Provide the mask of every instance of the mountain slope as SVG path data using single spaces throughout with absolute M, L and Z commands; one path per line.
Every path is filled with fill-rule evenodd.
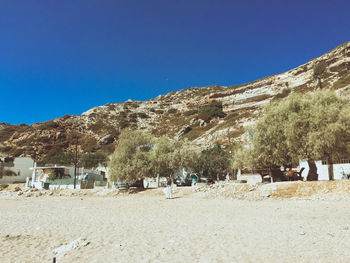
M 319 87 L 333 89 L 344 96 L 350 97 L 350 41 L 331 51 L 298 67 L 283 73 L 254 81 L 243 85 L 226 87 L 218 86 L 211 86 L 199 88 L 191 88 L 174 92 L 143 102 L 130 100 L 124 103 L 115 103 L 93 108 L 80 115 L 71 116 L 67 115 L 47 122 L 30 125 L 12 125 L 4 123 L 0 124 L 0 155 L 14 156 L 27 155 L 36 156 L 40 158 L 47 155 L 53 155 L 58 152 L 73 149 L 75 144 L 74 134 L 79 136 L 79 147 L 81 151 L 100 151 L 111 153 L 121 130 L 128 127 L 146 130 L 159 137 L 164 134 L 181 139 L 186 138 L 200 148 L 206 147 L 217 141 L 228 143 L 241 140 L 245 127 L 253 123 L 260 116 L 263 106 L 271 100 L 286 96 L 291 90 L 302 92 L 313 90 Z M 217 114 L 220 110 L 223 114 Z

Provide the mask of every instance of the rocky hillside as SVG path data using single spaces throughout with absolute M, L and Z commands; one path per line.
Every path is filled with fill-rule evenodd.
M 60 151 L 73 149 L 76 141 L 75 137 L 79 136 L 78 143 L 80 150 L 86 152 L 95 151 L 112 152 L 116 143 L 121 130 L 128 127 L 146 130 L 157 136 L 165 134 L 178 139 L 187 139 L 200 148 L 206 147 L 218 141 L 226 144 L 241 140 L 247 126 L 252 124 L 260 116 L 263 106 L 271 100 L 287 96 L 291 91 L 306 92 L 320 87 L 333 89 L 344 96 L 350 97 L 350 41 L 321 56 L 305 64 L 284 73 L 267 77 L 244 85 L 225 87 L 220 86 L 196 87 L 169 93 L 147 101 L 127 101 L 123 103 L 113 103 L 91 109 L 81 115 L 75 116 L 66 115 L 62 117 L 42 123 L 38 123 L 31 125 L 12 125 L 4 123 L 0 123 L 0 155 L 11 156 L 31 155 L 41 158 L 47 155 L 53 155 Z

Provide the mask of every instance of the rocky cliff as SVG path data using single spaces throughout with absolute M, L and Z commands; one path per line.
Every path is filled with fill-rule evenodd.
M 271 100 L 287 96 L 292 90 L 303 93 L 318 88 L 327 88 L 335 90 L 343 96 L 350 97 L 350 41 L 323 55 L 287 72 L 271 76 L 242 85 L 225 87 L 221 86 L 196 87 L 169 93 L 147 101 L 127 101 L 123 103 L 115 103 L 97 107 L 91 109 L 81 115 L 73 116 L 68 115 L 42 123 L 38 123 L 31 125 L 13 125 L 4 123 L 0 123 L 0 155 L 11 156 L 29 155 L 40 157 L 47 155 L 53 155 L 58 152 L 73 149 L 76 142 L 75 137 L 79 136 L 78 143 L 80 150 L 86 152 L 95 151 L 112 152 L 116 143 L 121 130 L 128 127 L 146 130 L 157 136 L 165 134 L 178 139 L 186 138 L 200 148 L 206 147 L 217 141 L 224 143 L 230 143 L 241 140 L 246 127 L 252 124 L 261 114 L 263 106 Z

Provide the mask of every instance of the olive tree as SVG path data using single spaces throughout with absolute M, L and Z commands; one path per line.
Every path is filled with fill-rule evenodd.
M 178 171 L 179 169 L 184 168 L 190 169 L 193 165 L 196 159 L 196 153 L 190 149 L 186 143 L 176 140 L 172 140 L 166 136 L 163 136 L 156 140 L 155 145 L 150 153 L 151 164 L 151 168 L 154 175 L 158 176 L 166 176 L 171 175 Z
M 109 163 L 110 173 L 110 179 L 113 181 L 120 181 L 132 183 L 145 177 L 167 176 L 172 174 L 182 168 L 187 168 L 191 166 L 195 160 L 196 154 L 192 151 L 182 142 L 169 139 L 166 135 L 157 139 L 153 138 L 147 133 L 139 131 L 124 130 L 121 134 L 119 138 L 118 144 L 113 155 L 111 157 Z
M 153 144 L 153 140 L 151 136 L 147 133 L 135 130 L 125 129 L 120 135 L 119 140 L 114 153 L 112 155 L 108 164 L 109 170 L 109 176 L 110 180 L 115 181 L 121 181 L 131 183 L 150 175 L 150 163 L 151 165 L 150 154 L 149 152 L 152 148 Z
M 218 180 L 223 179 L 226 174 L 230 171 L 231 165 L 231 157 L 229 152 L 224 149 L 218 142 L 213 147 L 202 151 L 199 156 L 197 162 L 195 166 L 195 171 L 202 177 L 208 177 L 214 180 Z
M 349 152 L 350 134 L 350 109 L 348 101 L 341 98 L 331 91 L 323 90 L 301 95 L 297 93 L 293 93 L 283 100 L 270 103 L 265 107 L 263 116 L 255 125 L 251 151 L 254 158 L 255 165 L 269 167 L 275 165 L 297 164 L 300 159 L 308 160 L 309 168 L 308 180 L 318 180 L 317 170 L 314 161 L 318 159 L 327 160 L 329 164 L 330 179 L 332 179 L 332 165 L 335 160 L 344 156 Z

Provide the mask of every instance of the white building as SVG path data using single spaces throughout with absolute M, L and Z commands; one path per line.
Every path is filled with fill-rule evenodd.
M 347 175 L 349 175 L 350 173 L 350 160 L 342 160 L 338 162 L 334 162 L 333 166 L 334 180 L 347 179 Z M 321 161 L 315 161 L 317 169 L 318 176 L 318 180 L 329 180 L 328 170 L 328 166 L 325 162 Z M 302 177 L 306 180 L 307 175 L 309 170 L 309 167 L 307 161 L 300 161 L 299 164 L 300 168 L 304 167 L 305 169 L 302 173 Z
M 31 176 L 33 172 L 29 169 L 33 166 L 34 162 L 32 158 L 28 157 L 17 157 L 11 162 L 5 162 L 5 158 L 0 158 L 1 162 L 0 163 L 1 169 L 3 169 L 3 171 L 7 171 L 12 174 L 9 176 L 3 175 L 0 179 L 0 183 L 22 183 L 26 182 L 26 178 Z

